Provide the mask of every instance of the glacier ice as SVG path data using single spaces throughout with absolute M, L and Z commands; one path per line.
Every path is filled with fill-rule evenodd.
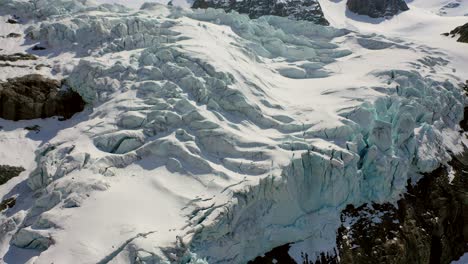
M 103 4 L 96 6 L 92 6 L 88 5 L 86 0 L 80 0 L 76 1 L 72 0 L 34 0 L 28 1 L 6 0 L 2 0 L 0 3 L 2 6 L 1 14 L 14 15 L 23 18 L 45 20 L 53 16 L 57 16 L 94 11 L 111 12 L 126 12 L 130 10 L 127 7 L 116 4 Z
M 42 232 L 38 230 L 33 230 L 29 228 L 22 228 L 15 234 L 12 241 L 13 245 L 23 248 L 32 249 L 42 250 L 46 250 L 49 246 L 53 244 L 53 241 L 46 235 Z
M 149 5 L 136 13 L 131 13 L 119 6 L 89 7 L 79 1 L 52 1 L 53 8 L 41 8 L 45 0 L 20 3 L 13 0 L 2 0 L 0 6 L 44 20 L 27 29 L 29 38 L 77 55 L 72 68 L 63 73 L 66 77 L 66 84 L 79 93 L 93 109 L 83 126 L 80 144 L 55 138 L 37 150 L 36 168 L 29 176 L 27 184 L 39 197 L 19 222 L 3 221 L 1 227 L 14 234 L 12 243 L 20 247 L 45 250 L 51 245 L 55 224 L 46 216 L 49 211 L 78 208 L 91 191 L 106 190 L 109 186 L 99 177 L 112 177 L 118 169 L 149 159 L 154 166 L 165 166 L 171 172 L 189 175 L 201 180 L 201 175 L 212 175 L 227 182 L 218 195 L 224 199 L 200 199 L 186 206 L 187 226 L 175 244 L 173 260 L 165 254 L 166 248 L 139 248 L 135 242 L 124 245 L 132 262 L 138 257 L 144 263 L 177 261 L 181 263 L 243 263 L 279 245 L 312 237 L 329 236 L 324 230 L 333 229 L 339 210 L 349 203 L 393 201 L 404 191 L 406 182 L 414 172 L 422 173 L 431 171 L 450 158 L 443 142 L 443 130 L 455 130 L 463 115 L 462 91 L 453 84 L 454 80 L 441 81 L 412 70 L 384 70 L 367 73 L 385 90 L 377 98 L 360 102 L 333 114 L 334 124 L 325 126 L 303 120 L 295 113 L 275 103 L 267 77 L 254 79 L 248 69 L 223 68 L 186 48 L 183 44 L 191 39 L 187 28 L 211 34 L 221 29 L 231 42 L 227 47 L 239 50 L 249 62 L 271 67 L 271 75 L 300 81 L 328 77 L 334 73 L 327 66 L 352 53 L 333 40 L 355 33 L 269 15 L 252 21 L 248 16 L 211 9 L 190 11 Z M 367 49 L 376 50 L 399 46 L 390 39 L 380 41 L 358 38 L 358 43 Z

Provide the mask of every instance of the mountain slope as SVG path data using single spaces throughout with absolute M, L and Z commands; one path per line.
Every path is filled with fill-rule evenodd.
M 325 25 L 329 24 L 327 20 L 324 17 L 320 4 L 317 0 L 292 0 L 282 1 L 274 0 L 276 1 L 262 0 L 245 0 L 241 1 L 229 0 L 195 0 L 193 3 L 192 8 L 216 8 L 225 10 L 226 12 L 235 11 L 244 14 L 248 14 L 252 19 L 267 15 L 272 15 L 284 17 L 288 17 L 295 20 L 300 20 L 311 21 L 318 24 Z
M 27 171 L 0 188 L 3 199 L 14 197 L 18 204 L 1 214 L 0 254 L 6 263 L 21 263 L 29 260 L 38 263 L 163 263 L 171 262 L 190 263 L 244 263 L 279 245 L 311 239 L 317 243 L 307 248 L 312 251 L 332 250 L 340 212 L 347 204 L 359 204 L 369 201 L 395 201 L 404 190 L 408 179 L 418 178 L 418 173 L 431 171 L 450 159 L 449 153 L 461 152 L 458 123 L 463 117 L 464 98 L 457 84 L 460 80 L 453 72 L 444 52 L 410 40 L 358 33 L 280 17 L 266 16 L 253 20 L 247 16 L 216 10 L 188 10 L 147 3 L 142 10 L 134 11 L 115 5 L 92 6 L 74 1 L 37 1 L 35 5 L 11 0 L 2 0 L 2 13 L 19 16 L 19 25 L 1 24 L 2 34 L 15 30 L 28 37 L 6 40 L 2 54 L 24 51 L 39 43 L 47 49 L 33 52 L 40 58 L 35 62 L 51 65 L 38 71 L 45 75 L 62 79 L 87 102 L 87 110 L 64 122 L 52 119 L 15 122 L 1 120 L 1 156 L 8 165 L 23 165 Z M 16 62 L 32 68 L 8 69 L 0 73 L 2 79 L 18 76 L 35 69 L 33 62 Z M 26 133 L 22 127 L 34 123 L 43 128 L 38 132 Z

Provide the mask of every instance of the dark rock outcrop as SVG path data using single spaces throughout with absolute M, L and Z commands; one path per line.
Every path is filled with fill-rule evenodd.
M 269 252 L 265 253 L 265 255 L 261 256 L 258 257 L 253 260 L 249 261 L 248 264 L 257 264 L 270 263 L 274 263 L 274 260 L 278 261 L 275 263 L 279 263 L 286 264 L 295 264 L 295 262 L 290 256 L 288 253 L 290 246 L 291 245 L 287 244 L 275 248 L 273 249 Z
M 301 262 L 297 263 L 288 253 L 291 244 L 286 244 L 281 246 L 277 247 L 266 253 L 262 256 L 260 256 L 248 262 L 248 264 L 263 264 L 270 263 L 291 264 L 339 264 L 340 262 L 336 256 L 336 252 L 330 253 L 322 253 L 318 256 L 314 257 L 309 256 L 307 253 L 301 253 Z
M 23 171 L 24 171 L 24 168 L 20 167 L 11 166 L 7 165 L 0 165 L 0 185 L 4 184 L 12 178 L 16 177 L 17 176 Z
M 460 37 L 456 40 L 459 42 L 461 42 L 468 43 L 468 23 L 465 24 L 456 28 L 449 33 L 452 37 L 454 37 L 458 36 Z
M 10 38 L 17 38 L 21 37 L 21 34 L 15 33 L 10 33 L 5 37 Z
M 4 211 L 5 209 L 12 208 L 16 203 L 16 199 L 15 197 L 11 197 L 11 198 L 6 199 L 0 202 L 0 212 Z
M 254 19 L 266 15 L 270 15 L 286 17 L 296 20 L 302 20 L 311 21 L 317 24 L 325 25 L 329 25 L 328 21 L 325 18 L 318 0 L 243 0 L 239 1 L 235 0 L 195 0 L 191 8 L 216 8 L 223 9 L 227 12 L 234 11 L 244 14 L 248 14 L 250 18 Z
M 0 117 L 9 120 L 16 120 L 42 118 L 54 116 L 61 116 L 66 119 L 70 118 L 74 114 L 83 110 L 85 104 L 80 95 L 72 90 L 60 90 L 61 84 L 59 81 L 45 78 L 40 75 L 34 74 L 8 80 L 0 85 Z
M 10 24 L 18 24 L 18 21 L 14 19 L 10 19 L 12 18 L 8 19 L 7 20 L 6 22 Z
M 337 241 L 341 261 L 352 264 L 383 263 L 402 264 L 406 263 L 423 264 L 439 263 L 447 264 L 463 255 L 468 249 L 468 172 L 468 152 L 463 156 L 455 158 L 450 164 L 456 171 L 455 177 L 450 183 L 447 168 L 441 168 L 425 176 L 414 186 L 408 185 L 408 191 L 398 203 L 398 208 L 391 204 L 380 204 L 364 205 L 357 208 L 349 206 L 342 212 L 342 222 L 348 224 L 341 227 L 338 232 Z
M 36 51 L 40 50 L 44 50 L 47 48 L 37 45 L 36 45 L 32 47 L 32 50 Z
M 8 61 L 13 62 L 23 60 L 37 60 L 37 57 L 31 54 L 21 53 L 16 53 L 12 54 L 0 54 L 0 61 Z
M 404 0 L 347 0 L 347 7 L 350 11 L 360 15 L 366 15 L 373 18 L 386 17 L 392 16 L 398 14 L 399 12 L 409 10 L 407 5 Z
M 0 68 L 9 67 L 25 68 L 29 68 L 31 66 L 25 65 L 21 65 L 6 63 L 0 63 Z

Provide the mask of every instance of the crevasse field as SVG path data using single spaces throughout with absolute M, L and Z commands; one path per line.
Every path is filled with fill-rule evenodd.
M 18 62 L 51 65 L 38 70 L 39 74 L 65 80 L 66 85 L 80 94 L 87 103 L 86 110 L 63 122 L 54 118 L 16 122 L 0 119 L 0 160 L 5 164 L 23 166 L 27 170 L 0 187 L 0 197 L 17 196 L 17 205 L 0 218 L 0 262 L 13 263 L 244 263 L 280 245 L 294 243 L 289 253 L 299 261 L 301 251 L 313 253 L 333 250 L 341 210 L 348 204 L 394 201 L 404 192 L 407 182 L 435 169 L 464 149 L 458 123 L 463 119 L 465 98 L 458 84 L 468 78 L 468 47 L 440 35 L 467 21 L 461 15 L 438 16 L 426 0 L 413 0 L 410 11 L 385 21 L 365 21 L 363 17 L 346 14 L 344 2 L 321 0 L 322 8 L 332 27 L 268 16 L 251 21 L 248 16 L 216 10 L 189 10 L 183 2 L 173 7 L 156 3 L 133 2 L 126 6 L 112 3 L 60 0 L 0 0 L 0 14 L 3 21 L 12 13 L 28 22 L 24 24 L 0 24 L 0 36 L 13 31 L 24 32 L 28 39 L 0 39 L 1 53 L 23 52 L 39 42 L 48 46 L 35 62 Z M 1 80 L 27 74 L 29 68 L 5 68 L 0 71 Z M 36 133 L 22 128 L 36 123 L 43 129 Z

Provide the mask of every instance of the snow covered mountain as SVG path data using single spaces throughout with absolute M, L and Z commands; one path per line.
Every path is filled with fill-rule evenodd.
M 0 165 L 20 166 L 26 169 L 0 187 L 1 201 L 12 198 L 0 216 L 0 258 L 10 263 L 244 263 L 280 245 L 296 242 L 289 253 L 300 262 L 300 252 L 316 253 L 333 249 L 341 210 L 349 204 L 396 201 L 406 189 L 406 183 L 436 169 L 464 149 L 459 123 L 464 117 L 465 95 L 459 85 L 468 75 L 466 45 L 439 35 L 461 24 L 463 17 L 442 17 L 410 4 L 410 10 L 388 20 L 348 16 L 345 1 L 321 1 L 325 16 L 333 27 L 276 16 L 262 16 L 254 20 L 245 14 L 212 9 L 186 9 L 154 3 L 144 4 L 139 11 L 119 4 L 64 0 L 0 0 L 0 36 L 16 33 L 22 37 L 2 38 L 0 54 L 31 53 L 38 57 L 34 60 L 20 60 L 1 64 L 0 81 L 35 73 L 58 80 L 81 96 L 87 105 L 85 110 L 64 121 L 54 118 L 17 121 L 0 120 Z M 46 49 L 32 50 L 37 45 Z

